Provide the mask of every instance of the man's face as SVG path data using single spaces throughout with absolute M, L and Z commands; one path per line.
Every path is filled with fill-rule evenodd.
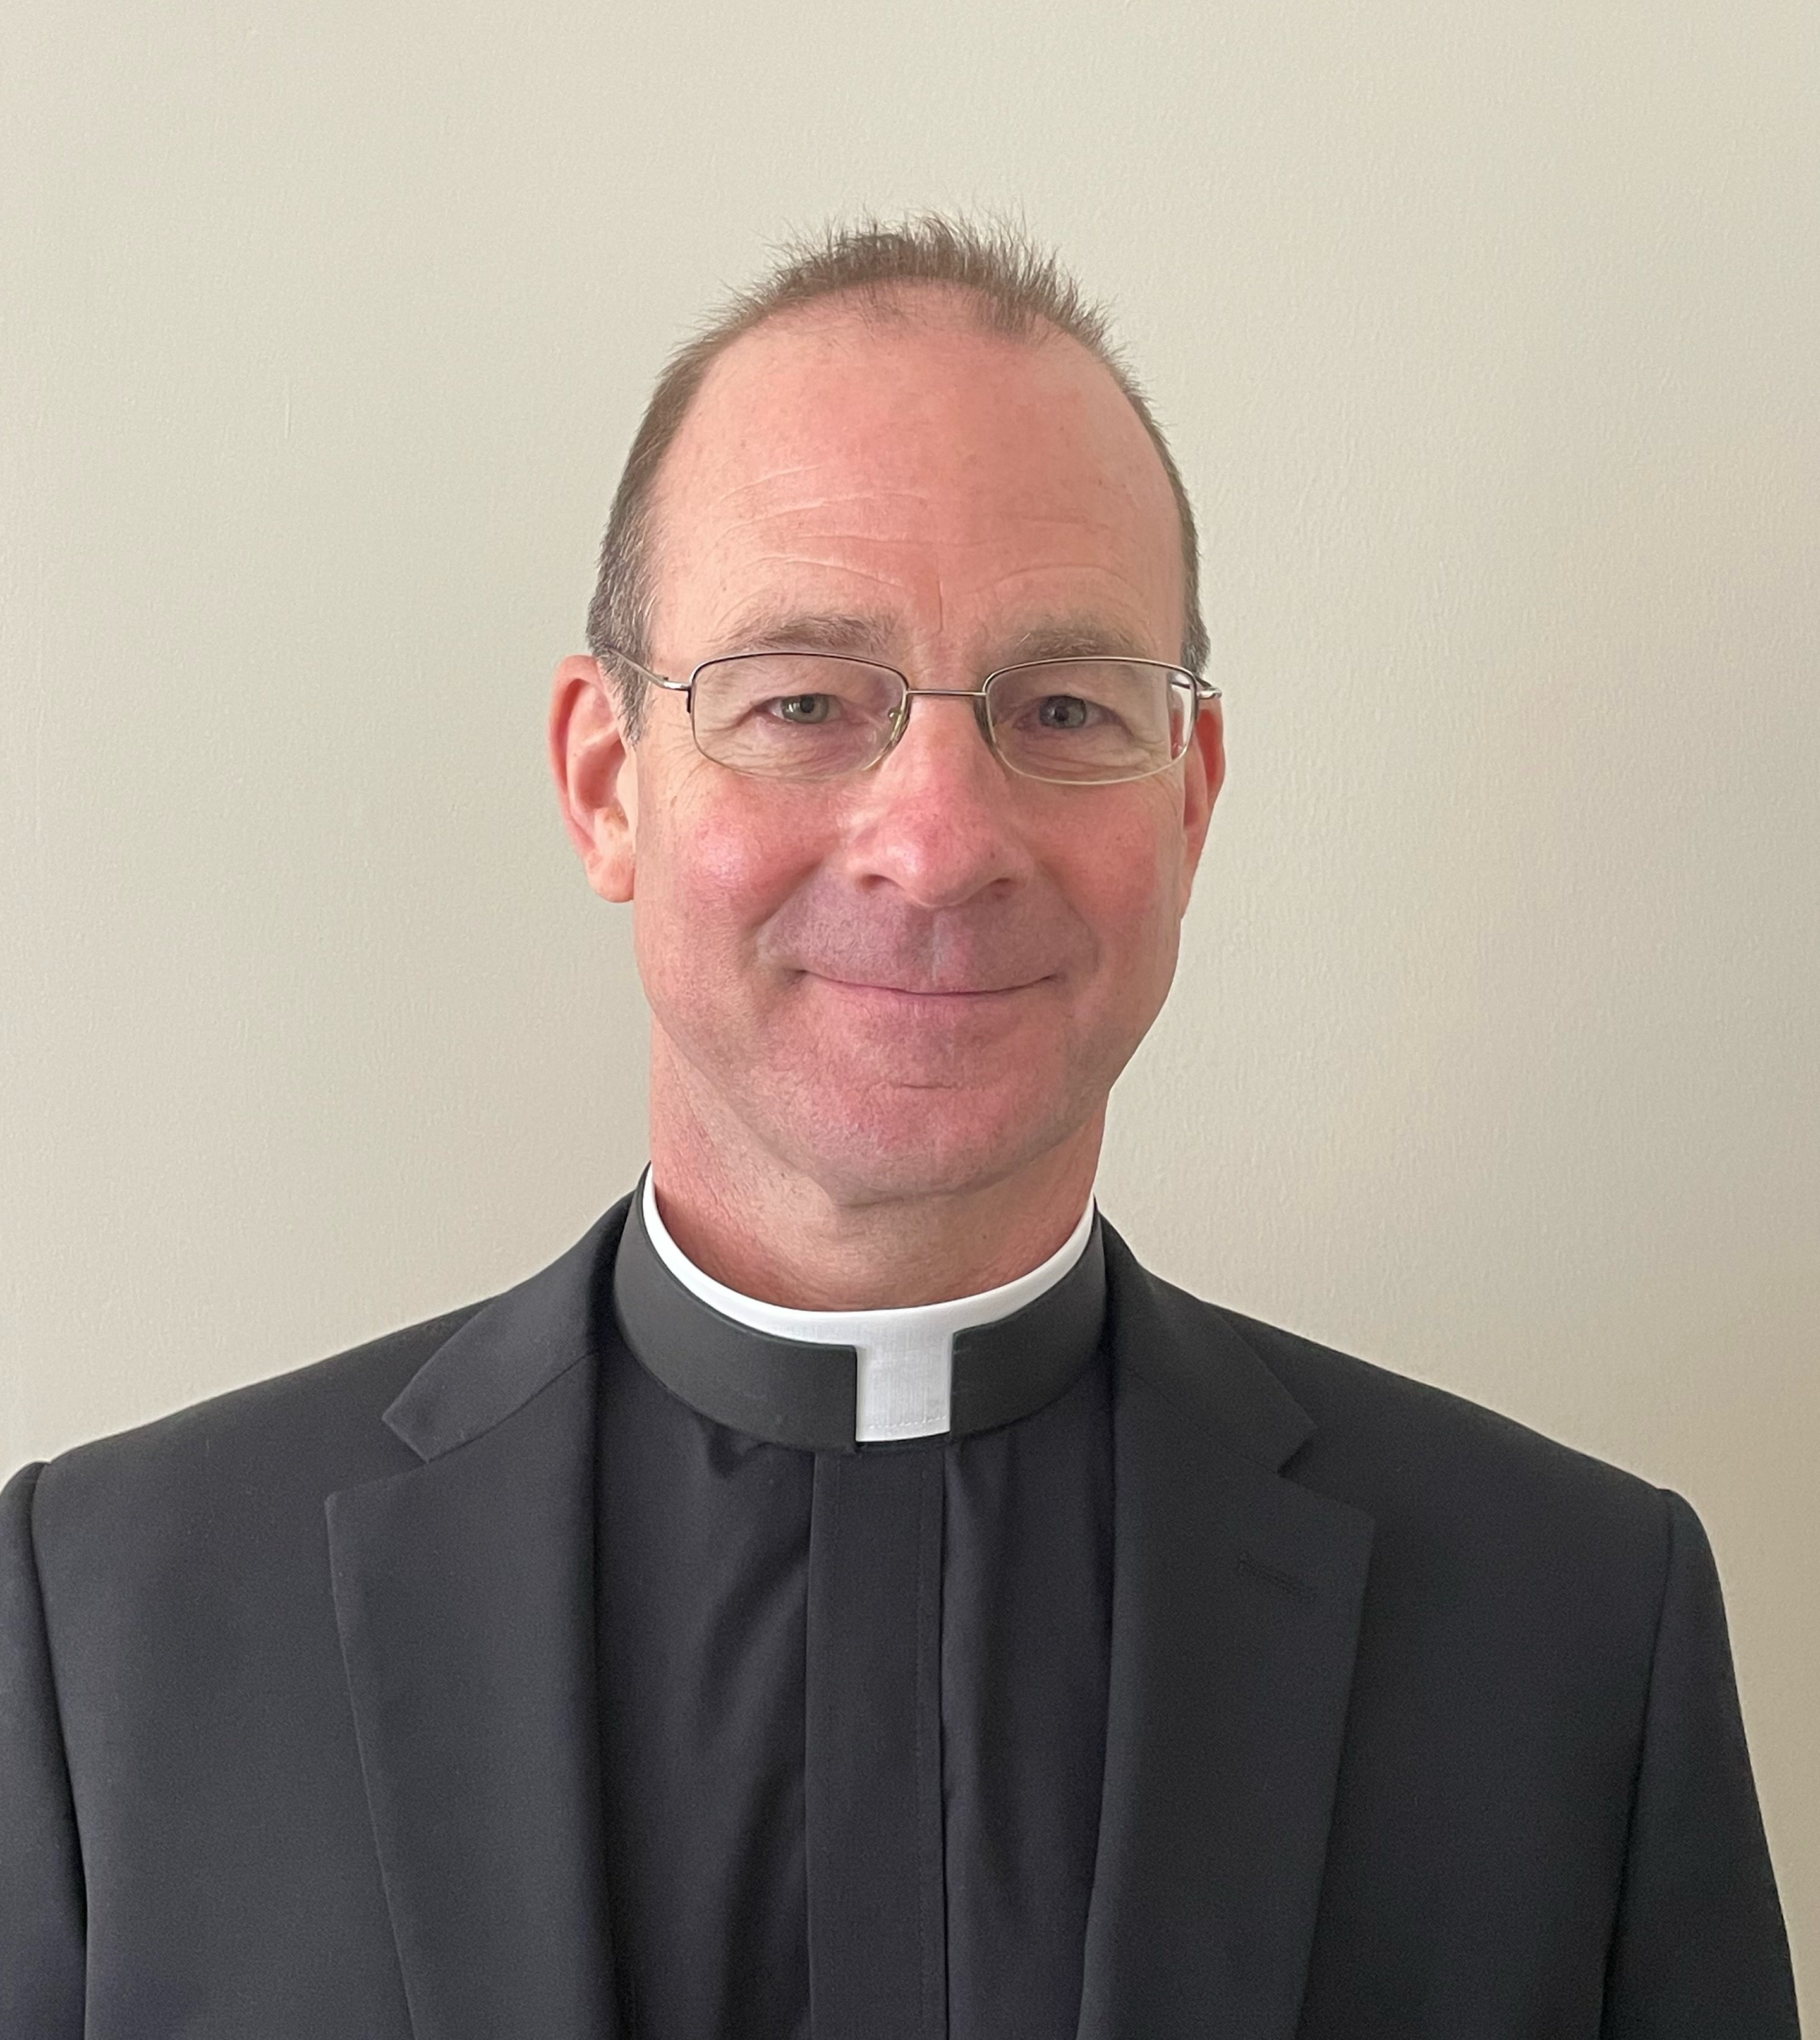
M 653 1102 L 739 1136 L 843 1205 L 985 1188 L 1075 1137 L 1097 1139 L 1107 1091 L 1156 1017 L 1173 976 L 1181 919 L 1222 767 L 1217 712 L 1205 708 L 1187 759 L 1151 779 L 1102 787 L 1045 784 L 1010 774 L 986 747 L 969 702 L 925 699 L 883 763 L 841 780 L 796 784 L 737 775 L 695 750 L 682 696 L 653 691 L 645 731 L 619 778 L 623 843 L 592 872 L 600 890 L 633 898 L 637 955 L 657 1033 L 653 1082 L 687 1094 Z M 1178 528 L 1167 478 L 1141 426 L 1108 374 L 1070 340 L 1019 342 L 980 332 L 936 303 L 929 319 L 870 327 L 834 306 L 760 328 L 718 358 L 669 454 L 659 484 L 657 605 L 649 664 L 676 677 L 713 655 L 767 647 L 850 651 L 901 668 L 914 687 L 973 687 L 997 665 L 1075 649 L 1178 658 L 1184 599 Z

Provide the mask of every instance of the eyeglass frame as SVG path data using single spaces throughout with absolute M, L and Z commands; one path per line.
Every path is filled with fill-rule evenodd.
M 615 647 L 599 647 L 594 657 L 617 661 L 660 690 L 683 694 L 695 748 L 707 761 L 744 776 L 791 782 L 793 775 L 756 771 L 714 757 L 702 748 L 695 721 L 695 692 L 699 674 L 710 666 L 764 657 L 815 658 L 864 666 L 891 675 L 900 682 L 904 692 L 885 742 L 866 763 L 829 774 L 806 775 L 795 783 L 842 778 L 870 770 L 888 756 L 908 729 L 912 701 L 917 695 L 974 700 L 976 722 L 991 753 L 1008 771 L 1041 784 L 1100 786 L 1135 783 L 1167 771 L 1187 754 L 1203 702 L 1221 698 L 1221 688 L 1187 668 L 1170 662 L 1109 653 L 1089 653 L 1014 663 L 988 673 L 976 689 L 918 687 L 899 668 L 854 655 L 783 646 L 718 655 L 695 664 L 685 680 L 659 675 Z M 1008 758 L 999 746 L 988 706 L 988 692 L 993 681 L 1008 673 L 1062 665 L 1076 666 L 1100 661 L 1152 668 L 1175 676 L 1190 688 L 1191 706 L 1182 749 L 1159 766 L 1111 779 L 1075 780 L 1051 778 L 1026 771 Z

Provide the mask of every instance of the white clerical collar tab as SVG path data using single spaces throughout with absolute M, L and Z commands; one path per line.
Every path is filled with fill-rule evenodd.
M 888 1442 L 946 1434 L 954 1428 L 954 1347 L 956 1334 L 996 1323 L 1026 1307 L 1062 1281 L 1079 1264 L 1092 1235 L 1096 1208 L 1091 1198 L 1067 1241 L 1040 1265 L 1013 1281 L 969 1296 L 903 1307 L 843 1311 L 793 1309 L 751 1298 L 716 1281 L 687 1257 L 663 1224 L 649 1169 L 641 1186 L 641 1216 L 653 1250 L 677 1283 L 720 1316 L 765 1338 L 805 1345 L 850 1348 L 856 1356 L 855 1437 L 857 1443 Z

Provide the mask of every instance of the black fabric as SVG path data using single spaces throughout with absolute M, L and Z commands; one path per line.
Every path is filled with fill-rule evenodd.
M 1082 1955 L 1079 2040 L 1788 2040 L 1798 2031 L 1787 1942 L 1750 1772 L 1710 1549 L 1686 1502 L 1468 1403 L 1188 1296 L 1144 1272 L 1104 1227 L 1113 1422 L 1113 1582 L 1102 1788 Z M 25 1469 L 0 1505 L 0 2032 L 41 2040 L 322 2040 L 624 2039 L 615 1995 L 594 1566 L 598 1391 L 612 1324 L 603 1302 L 625 1203 L 550 1268 L 488 1304 Z
M 83 2019 L 83 1881 L 68 1776 L 58 1726 L 55 1692 L 32 1546 L 32 1513 L 40 1469 L 32 1467 L 11 1481 L 0 1497 L 0 1548 L 12 1562 L 0 1570 L 0 1836 L 11 1836 L 11 1845 L 0 1839 L 0 2034 L 80 2034 Z
M 1076 2030 L 1102 1780 L 1111 1594 L 1112 1450 L 1109 1357 L 1095 1349 L 1069 1388 L 1032 1416 L 965 1437 L 813 1452 L 752 1438 L 685 1404 L 622 1345 L 603 1350 L 600 1420 L 601 1722 L 619 2007 L 626 2034 L 672 2040 L 785 2040 L 857 2033 L 878 2040 L 1068 2040 Z
M 881 2040 L 943 2040 L 949 2030 L 942 1772 L 959 1771 L 962 1753 L 942 1749 L 941 1669 L 943 1471 L 939 1454 L 924 1448 L 854 1461 L 817 1459 L 811 1530 L 804 1726 L 810 2027 L 824 2032 L 864 2032 Z M 1079 1948 L 1076 1950 L 1073 1999 L 1050 2032 L 1066 2040 L 1079 2003 Z M 976 2030 L 970 2006 L 954 2007 L 956 2034 Z M 1080 1648 L 1103 1653 L 1102 1635 L 1082 1637 Z
M 621 1239 L 614 1273 L 614 1307 L 621 1329 L 645 1364 L 676 1394 L 704 1414 L 764 1441 L 824 1451 L 866 1450 L 856 1440 L 856 1354 L 853 1347 L 794 1341 L 756 1331 L 719 1313 L 680 1282 L 657 1254 L 644 1224 L 641 1195 L 634 1193 Z M 1083 1251 L 1070 1269 L 1039 1296 L 1003 1319 L 958 1333 L 953 1342 L 950 1436 L 957 1437 L 1017 1420 L 1053 1400 L 1077 1375 L 1095 1348 L 1105 1312 L 1104 1247 L 1097 1217 Z

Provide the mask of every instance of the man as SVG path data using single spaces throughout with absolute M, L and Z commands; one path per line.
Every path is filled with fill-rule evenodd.
M 1146 1274 L 1091 1204 L 1107 1092 L 1160 1008 L 1224 765 L 1185 496 L 1152 420 L 1065 280 L 1020 245 L 935 221 L 832 238 L 793 261 L 672 364 L 633 449 L 605 544 L 588 656 L 558 668 L 549 728 L 564 816 L 596 891 L 630 904 L 652 1023 L 650 1172 L 569 1254 L 504 1296 L 21 1474 L 6 1493 L 0 2008 L 21 2035 L 540 2035 L 997 2040 L 1793 2035 L 1793 1991 L 1706 1540 L 1685 1502 L 1465 1403 L 1190 1297 Z

